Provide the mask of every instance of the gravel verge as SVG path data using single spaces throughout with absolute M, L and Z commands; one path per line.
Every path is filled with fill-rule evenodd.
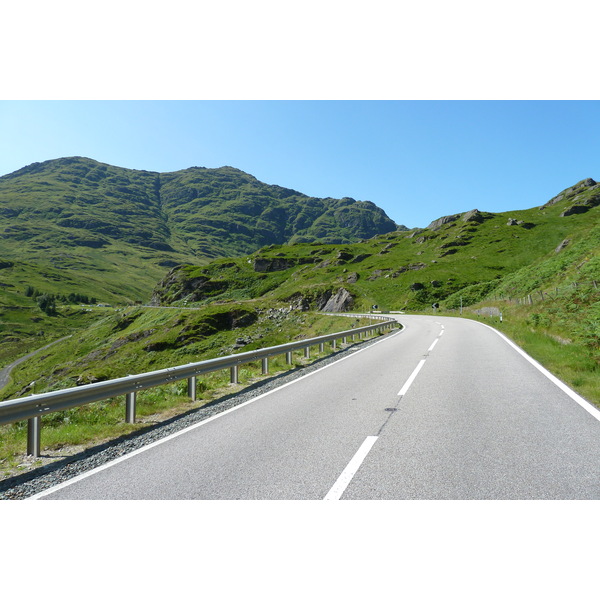
M 29 472 L 0 481 L 0 500 L 18 500 L 27 498 L 142 447 L 279 387 L 284 384 L 299 378 L 379 341 L 383 338 L 379 336 L 352 345 L 302 367 L 260 381 L 245 388 L 239 392 L 225 396 L 210 403 L 142 430 L 98 446 L 93 447 L 35 469 Z M 393 335 L 397 330 L 385 334 L 385 336 Z

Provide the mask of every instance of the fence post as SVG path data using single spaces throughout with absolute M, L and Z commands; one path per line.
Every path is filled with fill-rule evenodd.
M 41 440 L 41 417 L 39 416 L 28 419 L 27 444 L 27 454 L 36 458 L 40 456 Z
M 131 392 L 126 394 L 126 423 L 132 424 L 135 423 L 136 414 L 136 392 Z
M 191 400 L 194 401 L 196 400 L 196 376 L 193 376 L 188 378 L 187 383 L 187 393 Z

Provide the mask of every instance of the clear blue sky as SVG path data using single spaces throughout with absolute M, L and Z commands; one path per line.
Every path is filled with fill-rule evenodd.
M 420 228 L 438 217 L 474 209 L 497 212 L 539 206 L 565 188 L 586 177 L 600 178 L 600 103 L 596 101 L 261 101 L 245 100 L 223 101 L 29 101 L 0 101 L 0 176 L 34 162 L 76 155 L 127 168 L 166 172 L 197 166 L 213 168 L 228 165 L 244 170 L 267 183 L 289 187 L 314 197 L 347 197 L 375 202 L 397 223 Z

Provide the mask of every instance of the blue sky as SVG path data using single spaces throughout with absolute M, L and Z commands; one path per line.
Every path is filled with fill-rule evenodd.
M 315 197 L 350 197 L 374 202 L 399 224 L 422 227 L 440 216 L 475 209 L 499 212 L 539 206 L 563 189 L 586 177 L 600 178 L 600 103 L 596 101 L 519 101 L 301 100 L 163 101 L 141 100 L 74 101 L 6 100 L 0 102 L 0 176 L 32 163 L 75 154 L 122 167 L 164 172 L 199 166 L 212 168 L 228 165 L 241 169 L 267 183 L 281 185 Z

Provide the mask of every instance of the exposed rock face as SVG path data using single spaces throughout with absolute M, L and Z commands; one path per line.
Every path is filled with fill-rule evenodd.
M 227 288 L 227 282 L 211 280 L 209 277 L 203 276 L 188 278 L 182 275 L 183 266 L 179 266 L 172 269 L 162 281 L 158 285 L 155 289 L 151 300 L 150 305 L 155 306 L 160 306 L 165 300 L 167 294 L 170 289 L 177 289 L 177 294 L 170 300 L 177 300 L 187 297 L 191 301 L 199 301 L 217 293 Z
M 589 189 L 599 188 L 596 192 L 585 198 L 580 198 L 580 196 L 576 196 L 573 199 L 573 205 L 561 213 L 561 217 L 569 216 L 573 214 L 578 214 L 587 212 L 590 209 L 596 206 L 600 205 L 600 184 Z
M 598 184 L 591 177 L 586 179 L 582 180 L 573 186 L 565 190 L 550 200 L 539 209 L 541 209 L 549 207 L 557 203 L 566 198 L 572 197 L 572 196 L 585 190 L 585 188 L 589 188 Z
M 409 270 L 419 270 L 427 267 L 428 266 L 424 263 L 414 263 L 406 266 L 402 266 L 396 271 L 390 275 L 393 279 L 397 277 L 403 273 Z
M 481 223 L 484 219 L 482 214 L 476 209 L 474 209 L 465 213 L 464 213 L 462 217 L 462 221 L 467 222 L 474 222 Z
M 373 281 L 383 276 L 385 272 L 391 271 L 391 269 L 387 268 L 383 269 L 375 269 L 372 273 L 368 278 L 369 281 Z
M 416 282 L 410 286 L 410 289 L 413 291 L 418 291 L 424 289 L 425 287 L 422 283 Z
M 310 302 L 308 298 L 299 293 L 292 295 L 288 300 L 290 301 L 290 309 L 294 310 L 307 311 L 310 309 Z
M 255 272 L 272 272 L 285 270 L 295 265 L 295 261 L 283 258 L 257 258 L 254 260 L 253 267 Z
M 340 288 L 334 295 L 330 297 L 320 309 L 324 312 L 344 312 L 351 309 L 354 303 L 354 300 L 350 293 L 344 288 Z
M 559 253 L 561 251 L 569 244 L 570 240 L 571 239 L 564 239 L 555 250 L 555 253 Z
M 435 230 L 440 229 L 444 225 L 451 222 L 455 221 L 461 217 L 461 214 L 455 214 L 457 215 L 445 216 L 433 221 L 426 229 Z
M 507 226 L 516 226 L 518 224 L 517 220 L 513 219 L 514 218 L 509 218 L 507 224 Z

